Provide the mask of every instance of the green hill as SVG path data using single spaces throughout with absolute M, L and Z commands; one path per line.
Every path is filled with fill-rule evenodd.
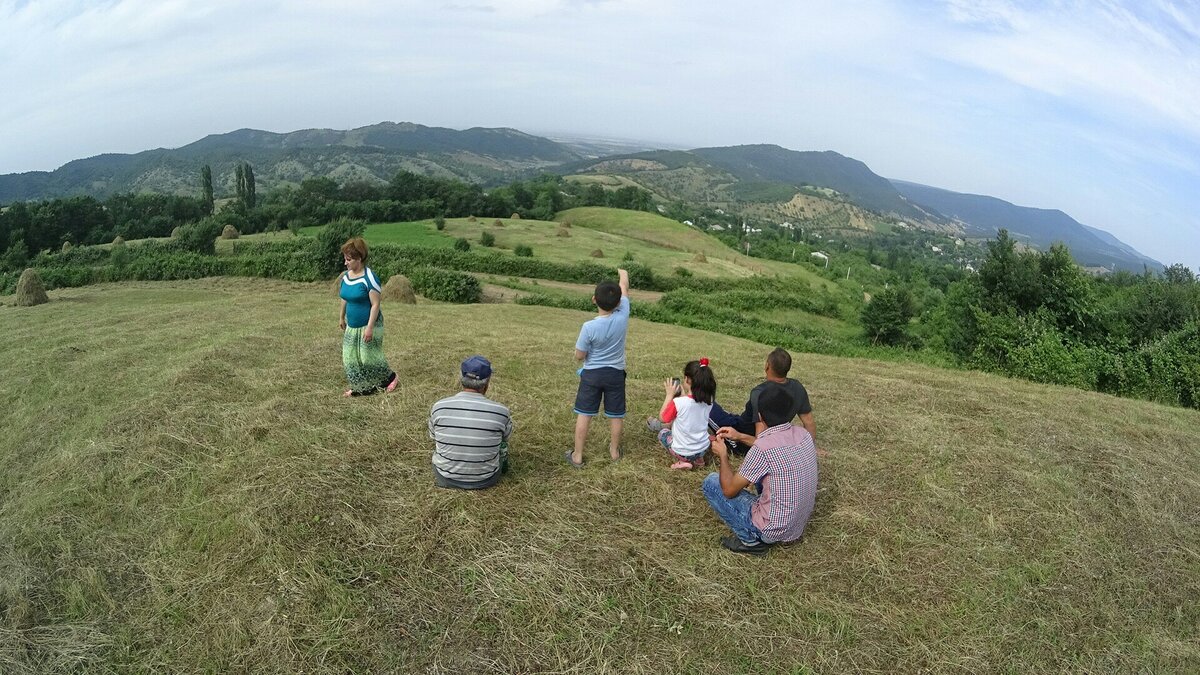
M 631 423 L 622 464 L 602 460 L 601 437 L 592 436 L 584 471 L 569 469 L 559 459 L 571 436 L 572 345 L 584 312 L 506 305 L 387 305 L 386 351 L 402 385 L 388 397 L 343 400 L 336 307 L 327 286 L 244 278 L 94 286 L 53 292 L 51 305 L 0 310 L 0 620 L 0 672 L 561 672 L 1196 671 L 1200 666 L 1199 458 L 1194 449 L 1200 413 L 972 373 L 798 354 L 795 370 L 813 394 L 820 444 L 827 448 L 816 512 L 803 541 L 756 560 L 733 557 L 716 544 L 722 528 L 703 503 L 699 473 L 670 472 L 652 437 Z M 435 399 L 454 390 L 457 360 L 479 351 L 496 362 L 494 396 L 512 407 L 517 422 L 511 479 L 485 494 L 464 494 L 432 488 L 424 414 Z M 659 404 L 662 380 L 699 353 L 711 357 L 724 402 L 736 405 L 760 375 L 765 345 L 635 319 L 629 333 L 631 419 L 650 414 Z
M 122 192 L 199 193 L 199 168 L 205 164 L 212 165 L 217 196 L 234 194 L 236 164 L 246 161 L 254 165 L 260 195 L 284 185 L 294 185 L 311 176 L 327 176 L 341 183 L 355 181 L 386 182 L 401 170 L 479 182 L 512 176 L 521 171 L 578 159 L 578 153 L 547 139 L 504 128 L 455 130 L 408 123 L 382 123 L 350 130 L 315 129 L 278 133 L 249 129 L 211 135 L 178 149 L 157 149 L 131 154 L 105 154 L 70 162 L 55 170 L 0 175 L 0 203 L 81 194 L 103 197 Z
M 835 288 L 836 284 L 794 264 L 746 256 L 730 248 L 715 238 L 675 220 L 651 213 L 601 207 L 581 207 L 557 213 L 556 220 L 560 222 L 568 221 L 574 225 L 645 243 L 657 248 L 691 254 L 702 253 L 710 261 L 706 264 L 730 276 L 745 276 L 749 274 L 777 274 L 781 276 L 805 278 L 813 287 Z

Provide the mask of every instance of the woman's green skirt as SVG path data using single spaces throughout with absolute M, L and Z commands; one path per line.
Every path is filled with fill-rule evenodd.
M 353 395 L 363 395 L 375 393 L 378 389 L 385 388 L 395 376 L 386 359 L 383 349 L 383 338 L 384 330 L 382 325 L 378 325 L 374 328 L 371 342 L 364 342 L 363 337 L 364 327 L 354 328 L 348 327 L 345 331 L 343 339 L 343 361 L 346 374 Z

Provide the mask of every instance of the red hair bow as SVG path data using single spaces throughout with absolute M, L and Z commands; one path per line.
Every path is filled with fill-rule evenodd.
M 706 367 L 709 366 L 709 359 L 705 357 L 701 357 L 699 361 L 699 365 L 702 367 Z

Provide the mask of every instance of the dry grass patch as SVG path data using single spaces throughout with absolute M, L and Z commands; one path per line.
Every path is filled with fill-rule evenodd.
M 415 305 L 389 313 L 385 352 L 402 379 L 393 395 L 343 400 L 340 337 L 329 321 L 336 305 L 320 284 L 223 279 L 95 286 L 53 292 L 58 302 L 0 320 L 0 325 L 0 592 L 0 672 L 633 672 L 1196 671 L 1200 666 L 1199 459 L 1194 448 L 1200 413 L 1073 390 L 919 366 L 797 355 L 794 370 L 812 394 L 823 459 L 816 512 L 803 541 L 756 560 L 734 557 L 716 544 L 723 530 L 698 491 L 703 472 L 670 472 L 653 436 L 630 423 L 621 464 L 605 460 L 605 435 L 594 427 L 581 471 L 562 464 L 573 424 L 574 340 L 587 313 L 508 305 Z M 496 488 L 478 494 L 432 487 L 425 413 L 434 400 L 456 390 L 457 363 L 472 352 L 488 355 L 496 369 L 491 395 L 514 410 L 513 473 Z M 720 380 L 719 401 L 736 408 L 760 377 L 766 346 L 697 331 L 633 320 L 629 337 L 629 420 L 652 414 L 661 401 L 661 382 L 702 346 Z

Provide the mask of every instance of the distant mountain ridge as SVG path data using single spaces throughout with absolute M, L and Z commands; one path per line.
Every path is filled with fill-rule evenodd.
M 829 188 L 850 204 L 860 222 L 870 216 L 895 217 L 934 228 L 961 228 L 970 236 L 993 236 L 1001 226 L 1029 244 L 1044 249 L 1057 240 L 1065 242 L 1081 265 L 1140 271 L 1144 264 L 1159 270 L 1164 266 L 1107 233 L 1084 225 L 1061 211 L 1021 207 L 993 197 L 963 194 L 879 176 L 863 162 L 832 151 L 796 151 L 768 144 L 604 154 L 637 149 L 635 142 L 580 138 L 557 141 L 508 128 L 474 128 L 459 130 L 408 123 L 385 122 L 349 130 L 309 129 L 283 133 L 246 129 L 211 135 L 176 149 L 157 149 L 131 154 L 105 154 L 69 162 L 56 170 L 0 175 L 0 203 L 78 195 L 105 197 L 119 192 L 199 193 L 199 167 L 210 164 L 218 197 L 234 193 L 234 169 L 240 161 L 253 163 L 260 193 L 320 175 L 342 182 L 387 182 L 400 169 L 483 184 L 506 182 L 540 169 L 565 174 L 593 171 L 621 173 L 645 180 L 658 173 L 676 173 L 659 182 L 660 190 L 672 182 L 689 186 L 692 194 L 723 192 L 743 204 L 785 202 L 803 186 Z M 760 218 L 779 211 L 773 207 L 757 211 Z M 833 208 L 844 209 L 843 201 L 834 201 Z
M 212 166 L 217 193 L 233 193 L 235 164 L 246 160 L 253 164 L 261 191 L 297 182 L 314 175 L 327 175 L 339 180 L 387 181 L 401 168 L 477 182 L 508 176 L 519 171 L 549 166 L 579 159 L 582 155 L 561 144 L 509 128 L 456 130 L 409 123 L 386 122 L 350 130 L 310 129 L 284 133 L 247 129 L 209 136 L 176 149 L 157 149 L 131 154 L 105 154 L 69 162 L 56 170 L 0 175 L 0 203 L 82 194 L 103 197 L 119 192 L 140 191 L 186 194 L 198 192 L 198 168 L 206 163 Z
M 923 218 L 923 214 L 906 200 L 887 179 L 874 173 L 865 163 L 832 151 L 794 151 L 775 145 L 760 144 L 696 149 L 689 152 L 706 159 L 744 181 L 778 182 L 796 186 L 809 185 L 831 188 L 843 194 L 860 206 L 882 214 L 895 214 L 902 217 Z
M 999 229 L 1006 229 L 1017 239 L 1044 250 L 1056 242 L 1063 242 L 1069 247 L 1074 258 L 1083 265 L 1140 272 L 1144 264 L 1155 270 L 1163 270 L 1162 263 L 1142 254 L 1109 233 L 1082 224 L 1060 210 L 1019 206 L 994 197 L 960 193 L 910 182 L 892 179 L 892 183 L 906 198 L 962 223 L 966 234 L 971 236 L 994 237 Z

